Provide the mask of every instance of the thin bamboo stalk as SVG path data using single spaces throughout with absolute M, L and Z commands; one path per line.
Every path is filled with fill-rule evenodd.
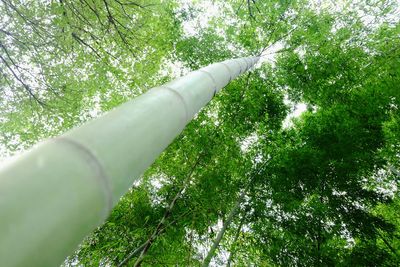
M 202 264 L 201 266 L 204 267 L 208 267 L 217 250 L 224 235 L 226 231 L 230 225 L 238 211 L 240 207 L 240 205 L 243 200 L 244 194 L 245 196 L 245 191 L 243 191 L 235 203 L 233 207 L 230 211 L 221 229 L 218 233 Z

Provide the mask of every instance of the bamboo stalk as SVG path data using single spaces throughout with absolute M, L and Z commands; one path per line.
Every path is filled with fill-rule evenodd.
M 243 191 L 240 195 L 238 199 L 236 201 L 233 207 L 228 214 L 226 219 L 222 227 L 218 233 L 212 245 L 203 261 L 202 265 L 200 266 L 204 267 L 208 267 L 217 250 L 224 235 L 226 231 L 230 225 L 238 211 L 240 207 L 241 202 L 242 202 L 244 197 L 245 191 Z
M 129 188 L 183 129 L 196 113 L 205 105 L 231 80 L 249 69 L 258 61 L 258 56 L 231 60 L 213 64 L 159 87 L 155 88 L 100 117 L 70 131 L 59 137 L 45 141 L 7 163 L 0 170 L 0 266 L 58 266 L 70 254 L 87 235 L 104 221 L 112 208 Z

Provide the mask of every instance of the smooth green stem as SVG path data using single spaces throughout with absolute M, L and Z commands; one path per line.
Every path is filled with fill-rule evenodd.
M 30 150 L 14 158 L 0 168 L 0 266 L 58 266 L 76 249 L 80 242 L 106 219 L 110 211 L 120 198 L 173 140 L 200 109 L 204 106 L 230 81 L 253 66 L 258 61 L 257 56 L 230 60 L 213 64 L 159 87 L 154 88 L 137 98 L 122 105 L 100 117 L 70 131 L 59 137 L 42 142 Z

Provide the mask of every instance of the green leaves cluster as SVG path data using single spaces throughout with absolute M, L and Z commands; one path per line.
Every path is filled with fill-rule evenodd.
M 396 266 L 400 263 L 399 181 L 400 177 L 400 88 L 400 24 L 394 15 L 400 7 L 390 1 L 346 1 L 335 8 L 326 0 L 317 7 L 313 1 L 209 1 L 209 8 L 219 8 L 219 16 L 207 17 L 202 1 L 190 3 L 188 8 L 180 1 L 110 1 L 106 0 L 58 1 L 3 1 L 0 5 L 0 12 L 7 17 L 0 22 L 1 88 L 5 93 L 0 96 L 0 148 L 10 154 L 46 137 L 55 135 L 102 113 L 162 82 L 169 80 L 173 75 L 163 67 L 170 64 L 174 71 L 186 72 L 224 59 L 252 55 L 262 55 L 261 64 L 232 82 L 205 107 L 115 207 L 106 223 L 89 236 L 64 264 L 71 266 L 117 266 L 125 261 L 128 266 L 199 266 L 236 202 L 240 201 L 239 209 L 227 228 L 212 263 L 216 266 Z M 190 34 L 184 31 L 187 24 L 203 17 L 208 18 L 208 25 Z M 289 125 L 288 118 L 298 104 L 305 104 L 308 108 Z

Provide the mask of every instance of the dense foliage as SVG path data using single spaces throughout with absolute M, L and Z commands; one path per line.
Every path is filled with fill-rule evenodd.
M 390 1 L 339 1 L 336 6 L 330 1 L 218 1 L 152 1 L 99 0 L 21 1 L 0 0 L 0 12 L 5 15 L 0 22 L 0 87 L 3 92 L 0 96 L 0 148 L 3 156 L 11 155 L 44 138 L 63 132 L 144 92 L 153 86 L 200 67 L 229 58 L 261 54 L 262 60 L 254 69 L 233 81 L 205 107 L 121 200 L 105 223 L 90 235 L 66 261 L 65 266 L 198 266 L 207 266 L 207 259 L 215 266 L 400 266 L 400 198 L 398 188 L 400 180 L 400 6 Z M 306 109 L 299 115 L 299 106 Z

